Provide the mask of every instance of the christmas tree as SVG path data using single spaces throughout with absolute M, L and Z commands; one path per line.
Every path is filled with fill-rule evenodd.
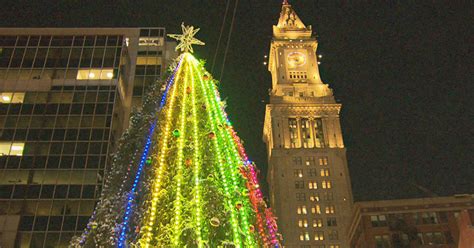
M 72 245 L 78 247 L 112 246 L 125 247 L 279 247 L 276 223 L 271 211 L 265 204 L 257 179 L 257 169 L 249 159 L 224 110 L 225 104 L 220 98 L 217 88 L 217 83 L 204 68 L 204 62 L 197 60 L 193 55 L 192 44 L 201 45 L 205 44 L 193 37 L 199 29 L 182 25 L 183 35 L 169 35 L 180 42 L 177 47 L 182 53 L 177 59 L 164 86 L 150 89 L 142 110 L 132 115 L 130 127 L 121 139 L 103 190 L 101 199 L 83 234 L 72 241 Z

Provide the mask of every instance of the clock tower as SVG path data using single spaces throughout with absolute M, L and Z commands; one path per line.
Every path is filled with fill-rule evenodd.
M 283 238 L 283 246 L 288 247 L 348 248 L 346 231 L 348 228 L 353 202 L 345 149 L 341 130 L 339 116 L 341 105 L 335 101 L 332 90 L 322 82 L 318 68 L 318 57 L 316 53 L 318 43 L 312 32 L 312 28 L 304 24 L 290 5 L 284 0 L 278 23 L 273 29 L 273 37 L 270 50 L 268 68 L 272 76 L 272 87 L 270 93 L 270 103 L 266 107 L 266 112 L 263 137 L 267 147 L 269 167 L 267 176 L 270 188 L 270 200 L 278 218 L 279 228 Z

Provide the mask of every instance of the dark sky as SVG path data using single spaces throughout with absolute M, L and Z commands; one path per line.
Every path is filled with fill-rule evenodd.
M 473 133 L 474 123 L 472 75 L 473 69 L 473 10 L 470 1 L 381 1 L 290 0 L 303 22 L 312 26 L 319 39 L 318 53 L 323 55 L 321 71 L 323 81 L 333 87 L 337 100 L 343 104 L 341 118 L 355 200 L 363 200 L 429 196 L 416 188 L 415 184 L 438 195 L 451 195 L 457 193 L 474 193 Z M 204 47 L 195 48 L 197 57 L 207 59 L 210 68 L 226 6 L 223 0 L 205 1 L 194 0 L 138 1 L 108 0 L 24 1 L 5 1 L 0 10 L 0 26 L 31 27 L 84 27 L 165 26 L 171 33 L 178 32 L 181 21 L 202 28 L 197 37 L 208 44 Z M 244 139 L 247 151 L 264 172 L 266 167 L 265 147 L 261 139 L 265 105 L 268 101 L 267 89 L 271 86 L 270 74 L 262 64 L 264 55 L 268 53 L 272 27 L 277 21 L 280 10 L 280 0 L 240 0 L 238 6 L 220 93 L 227 100 L 229 116 L 240 136 Z M 219 78 L 224 52 L 221 46 L 213 73 Z M 225 46 L 230 23 L 227 23 L 223 39 Z M 235 0 L 231 0 L 228 21 L 231 16 Z

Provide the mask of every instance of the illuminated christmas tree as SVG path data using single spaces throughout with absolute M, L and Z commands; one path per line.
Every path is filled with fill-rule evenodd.
M 138 247 L 279 247 L 276 223 L 270 210 L 264 202 L 257 179 L 257 170 L 254 164 L 250 162 L 224 110 L 225 104 L 221 100 L 216 86 L 217 82 L 204 68 L 204 63 L 197 60 L 192 54 L 192 44 L 201 45 L 205 44 L 193 37 L 199 29 L 182 25 L 183 35 L 169 35 L 180 42 L 177 48 L 182 52 L 172 69 L 165 85 L 160 89 L 151 89 L 142 111 L 133 114 L 130 128 L 122 138 L 99 203 L 83 235 L 72 241 L 72 246 L 87 247 L 99 246 Z

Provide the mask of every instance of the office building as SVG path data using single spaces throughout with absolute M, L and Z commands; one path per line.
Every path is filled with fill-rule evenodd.
M 168 62 L 175 56 L 174 43 L 166 41 L 165 28 L 0 28 L 0 247 L 66 247 L 72 236 L 80 233 L 86 225 L 100 194 L 104 176 L 117 140 L 128 124 L 128 120 L 132 106 L 139 106 L 146 87 L 162 78 Z

